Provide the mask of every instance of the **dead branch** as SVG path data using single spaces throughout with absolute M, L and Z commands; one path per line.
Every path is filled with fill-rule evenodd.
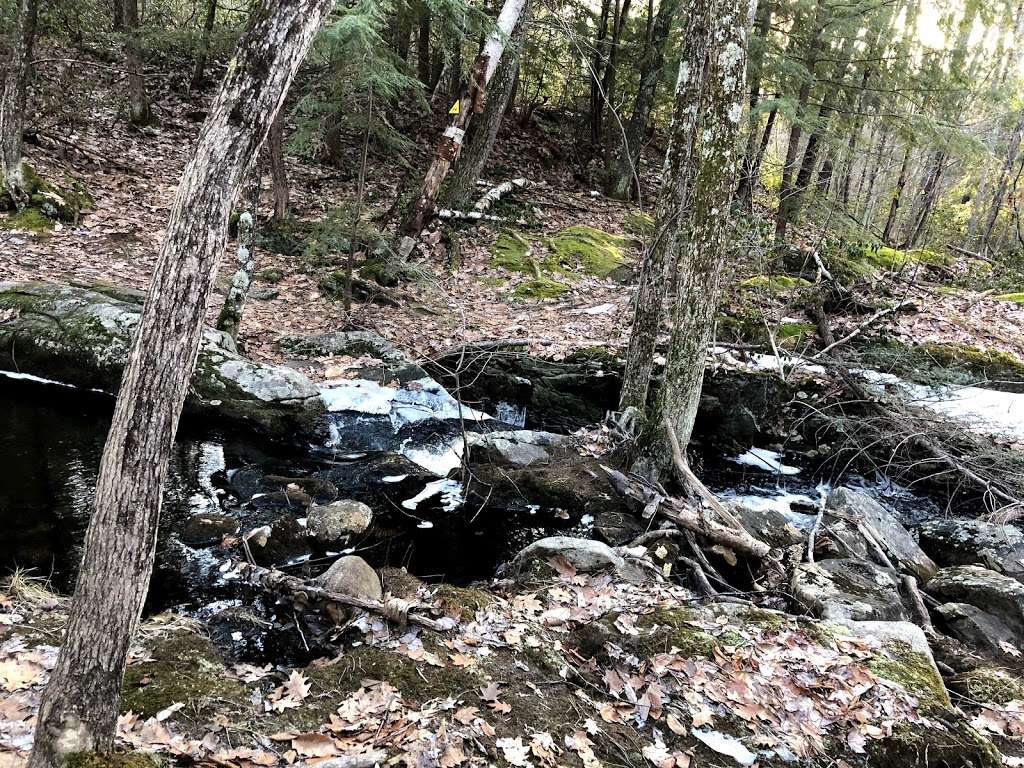
M 514 223 L 520 226 L 527 226 L 530 224 L 526 220 L 521 218 L 514 220 L 504 217 L 487 214 L 477 210 L 471 211 L 459 211 L 445 208 L 437 211 L 436 215 L 439 219 L 444 220 L 485 221 L 499 223 Z
M 915 306 L 915 302 L 911 300 L 904 300 L 892 306 L 878 311 L 858 325 L 855 329 L 845 336 L 824 347 L 809 358 L 815 360 L 819 359 L 835 348 L 850 341 L 859 335 L 870 326 L 882 318 L 908 307 Z
M 526 178 L 517 178 L 497 185 L 488 190 L 477 202 L 474 207 L 474 212 L 484 213 L 489 210 L 492 205 L 498 202 L 505 196 L 515 190 L 528 188 L 532 183 Z
M 905 593 L 911 604 L 912 621 L 926 631 L 931 631 L 933 627 L 930 615 L 922 597 L 915 578 L 910 575 L 903 575 L 901 578 L 901 585 Z

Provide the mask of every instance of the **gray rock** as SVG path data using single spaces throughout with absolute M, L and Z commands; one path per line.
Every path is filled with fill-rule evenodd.
M 130 344 L 142 310 L 140 304 L 93 290 L 42 282 L 0 282 L 0 310 L 13 309 L 19 313 L 0 325 L 0 369 L 15 370 L 83 388 L 97 389 L 113 394 L 117 393 Z M 185 405 L 186 413 L 232 422 L 276 438 L 309 438 L 323 428 L 321 417 L 325 409 L 316 387 L 298 372 L 288 368 L 260 363 L 241 357 L 230 335 L 208 328 L 203 333 L 198 359 Z
M 333 563 L 327 571 L 317 578 L 317 582 L 328 591 L 359 598 L 377 600 L 383 600 L 383 592 L 379 576 L 367 562 L 358 556 L 350 555 L 341 558 Z
M 1021 639 L 1001 619 L 975 606 L 964 603 L 946 603 L 935 609 L 937 624 L 944 633 L 962 642 L 970 648 L 998 656 L 1005 655 L 1005 650 L 999 643 L 1007 643 L 1013 646 L 1021 646 Z
M 353 534 L 358 534 L 367 530 L 373 521 L 373 513 L 370 507 L 361 502 L 352 500 L 340 500 L 324 505 L 312 505 L 307 512 L 307 530 L 319 542 L 326 545 L 342 542 Z
M 467 436 L 470 445 L 472 460 L 477 463 L 486 462 L 500 466 L 519 468 L 524 468 L 534 464 L 548 464 L 552 458 L 552 449 L 567 445 L 570 441 L 567 436 L 548 432 L 525 430 L 480 434 L 474 433 Z
M 247 532 L 244 538 L 253 557 L 257 564 L 267 566 L 292 562 L 310 554 L 306 529 L 292 516 L 284 515 L 270 524 Z
M 974 606 L 997 618 L 1019 637 L 1024 637 L 1024 584 L 1010 577 L 979 566 L 957 566 L 941 569 L 927 586 L 927 591 L 944 603 L 966 603 Z
M 899 575 L 893 571 L 866 561 L 851 559 L 838 559 L 812 563 L 804 563 L 796 567 L 792 580 L 792 591 L 795 599 L 815 616 L 826 620 L 881 621 L 906 621 L 910 615 L 900 592 Z
M 280 292 L 275 288 L 269 287 L 257 287 L 250 290 L 249 295 L 252 299 L 263 301 L 268 301 L 278 297 Z
M 753 536 L 775 547 L 782 548 L 805 542 L 808 536 L 807 532 L 797 528 L 789 517 L 778 509 L 770 508 L 754 509 L 729 500 L 722 502 L 726 507 L 742 524 L 745 529 Z
M 237 532 L 239 528 L 239 521 L 233 516 L 219 513 L 201 512 L 192 515 L 186 520 L 180 535 L 182 540 L 186 543 L 195 546 L 205 546 L 220 542 L 224 536 Z
M 629 563 L 611 547 L 599 541 L 565 536 L 556 536 L 540 539 L 527 546 L 518 553 L 511 563 L 510 570 L 514 577 L 529 571 L 532 565 L 546 563 L 551 557 L 562 556 L 580 573 L 589 573 L 611 570 L 630 581 L 642 580 L 643 576 L 639 569 Z
M 937 572 L 937 566 L 923 551 L 906 528 L 898 521 L 894 515 L 869 496 L 847 488 L 839 488 L 832 491 L 827 499 L 824 525 L 829 537 L 840 542 L 845 551 L 842 555 L 863 558 L 871 557 L 872 549 L 858 529 L 857 521 L 863 521 L 877 534 L 876 538 L 894 564 L 909 571 L 922 582 L 927 582 Z
M 393 344 L 373 331 L 334 331 L 320 334 L 304 336 L 286 336 L 280 340 L 281 346 L 296 354 L 319 356 L 348 356 L 352 357 L 371 356 L 393 365 L 407 363 L 410 359 Z
M 951 518 L 930 520 L 921 525 L 918 530 L 921 547 L 941 566 L 980 565 L 1024 581 L 1024 532 L 1012 525 L 1005 525 L 976 520 Z

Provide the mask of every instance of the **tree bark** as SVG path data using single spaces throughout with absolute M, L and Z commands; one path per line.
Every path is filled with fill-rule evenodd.
M 682 36 L 682 49 L 674 95 L 673 114 L 656 211 L 654 230 L 645 248 L 634 305 L 635 311 L 620 394 L 620 411 L 631 407 L 645 411 L 656 342 L 661 325 L 670 272 L 678 254 L 679 242 L 690 200 L 690 192 L 696 172 L 696 149 L 698 122 L 702 113 L 708 43 L 709 0 L 699 0 L 690 9 Z
M 470 200 L 491 153 L 514 91 L 525 34 L 525 24 L 530 11 L 528 5 L 523 11 L 511 37 L 509 48 L 494 75 L 489 87 L 483 111 L 479 120 L 473 123 L 462 151 L 452 167 L 440 196 L 446 208 L 460 209 Z
M 911 219 L 906 238 L 902 244 L 902 248 L 914 248 L 924 231 L 937 198 L 941 178 L 945 169 L 946 153 L 942 148 L 934 149 L 932 162 L 925 178 L 918 204 Z
M 622 37 L 631 7 L 632 0 L 621 0 L 621 5 L 617 0 L 611 40 L 607 62 L 602 77 L 602 107 L 609 119 L 615 123 L 612 128 L 613 139 L 609 142 L 601 141 L 611 145 L 605 147 L 606 156 L 612 154 L 616 145 L 622 140 L 622 128 L 618 125 L 619 120 L 615 112 L 615 93 L 617 81 L 617 72 L 622 42 Z M 602 127 L 605 119 L 602 118 Z
M 689 237 L 680 255 L 676 271 L 673 323 L 663 380 L 651 418 L 647 418 L 640 444 L 639 468 L 656 475 L 672 465 L 672 445 L 666 444 L 665 425 L 670 426 L 684 455 L 689 441 L 701 393 L 708 343 L 712 334 L 717 307 L 721 271 L 726 258 L 726 230 L 729 222 L 728 209 L 735 188 L 739 159 L 738 137 L 746 98 L 746 35 L 755 3 L 749 5 L 717 2 L 710 20 L 706 81 L 706 104 L 701 111 L 703 124 L 697 151 L 698 168 L 693 185 Z
M 283 129 L 282 110 L 273 121 L 267 139 L 267 152 L 269 160 L 274 203 L 274 211 L 273 218 L 275 222 L 281 223 L 287 218 L 289 204 L 290 190 L 283 150 Z
M 460 96 L 459 110 L 439 141 L 432 162 L 425 175 L 420 195 L 413 201 L 402 230 L 404 235 L 399 251 L 402 258 L 407 257 L 415 245 L 415 239 L 424 228 L 427 218 L 435 211 L 438 194 L 451 166 L 460 154 L 465 136 L 474 115 L 482 111 L 487 88 L 500 62 L 507 41 L 518 23 L 526 4 L 526 0 L 505 0 L 497 21 L 496 29 L 492 32 L 473 64 L 468 85 Z
M 601 145 L 602 125 L 604 110 L 604 102 L 601 92 L 601 74 L 604 62 L 609 19 L 611 12 L 611 0 L 602 0 L 592 59 L 590 65 L 590 136 L 591 144 L 596 147 Z
M 757 127 L 759 119 L 756 109 L 760 101 L 761 82 L 763 70 L 765 49 L 767 45 L 771 19 L 771 1 L 763 0 L 758 8 L 755 30 L 760 40 L 758 46 L 750 54 L 751 74 L 747 139 L 736 197 L 746 211 L 753 211 L 753 191 L 757 178 L 754 171 L 755 160 L 758 150 L 758 136 Z
M 912 147 L 908 145 L 905 150 L 903 159 L 897 181 L 892 194 L 889 210 L 881 238 L 882 242 L 888 245 L 892 243 L 892 236 L 895 226 L 903 192 L 907 179 Z
M 0 196 L 6 193 L 15 207 L 20 207 L 26 202 L 30 193 L 22 160 L 23 134 L 27 99 L 28 83 L 37 24 L 38 10 L 37 0 L 20 0 L 14 27 L 11 31 L 10 58 L 5 68 L 3 81 L 0 85 Z
M 227 294 L 215 327 L 237 340 L 244 306 L 247 299 L 256 267 L 256 255 L 254 249 L 261 181 L 261 173 L 257 169 L 250 177 L 243 194 L 238 196 L 242 198 L 241 213 L 238 220 L 236 259 L 238 267 L 230 281 Z
M 126 32 L 125 54 L 128 77 L 129 118 L 132 123 L 138 125 L 150 125 L 153 121 L 150 102 L 142 69 L 142 52 L 139 31 L 139 21 L 138 0 L 123 0 L 123 19 Z
M 674 18 L 682 0 L 662 0 L 652 24 L 643 56 L 639 63 L 639 81 L 631 116 L 625 127 L 625 139 L 617 135 L 617 150 L 608 152 L 606 192 L 610 197 L 625 200 L 639 197 L 640 192 L 637 181 L 637 168 L 664 63 L 664 50 Z
M 213 30 L 216 22 L 217 0 L 208 0 L 202 33 L 196 60 L 190 84 L 190 90 L 196 90 L 202 87 L 205 82 L 206 69 Z
M 421 3 L 419 15 L 417 46 L 417 71 L 418 77 L 423 84 L 429 88 L 432 84 L 431 79 L 432 72 L 430 52 L 431 19 L 429 7 L 425 3 Z
M 1009 139 L 1005 161 L 1000 173 L 992 198 L 984 229 L 982 233 L 980 250 L 984 254 L 990 251 L 992 237 L 998 217 L 1005 199 L 1011 178 L 1013 166 L 1016 162 L 1024 133 L 1024 111 L 1022 111 L 1019 119 Z
M 209 291 L 225 246 L 227 220 L 237 187 L 265 136 L 320 25 L 334 3 L 329 0 L 267 0 L 254 12 L 181 178 L 123 377 L 99 471 L 94 503 L 63 645 L 41 701 L 30 768 L 62 767 L 70 753 L 89 751 L 107 752 L 112 748 L 127 653 L 141 612 L 152 569 L 163 482 L 172 443 L 197 356 Z

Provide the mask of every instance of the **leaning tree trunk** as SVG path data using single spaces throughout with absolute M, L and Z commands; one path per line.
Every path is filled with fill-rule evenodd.
M 438 194 L 451 166 L 460 154 L 465 134 L 471 123 L 473 115 L 482 111 L 487 88 L 500 62 L 507 41 L 516 27 L 526 5 L 526 0 L 505 0 L 497 21 L 496 29 L 491 33 L 474 62 L 469 78 L 469 83 L 459 98 L 459 109 L 452 122 L 445 130 L 437 146 L 433 160 L 426 173 L 420 193 L 411 206 L 402 230 L 404 236 L 399 249 L 402 258 L 408 257 L 415 245 L 415 240 L 425 225 L 427 218 L 435 211 Z
M 645 51 L 639 63 L 639 81 L 631 116 L 625 127 L 625 138 L 618 137 L 619 143 L 616 151 L 609 152 L 607 159 L 607 179 L 606 192 L 610 197 L 623 200 L 639 197 L 638 170 L 639 160 L 664 63 L 664 51 L 674 17 L 682 0 L 662 0 L 652 24 Z
M 915 247 L 919 239 L 924 232 L 930 215 L 938 196 L 941 178 L 945 169 L 946 157 L 945 151 L 941 149 L 935 149 L 933 156 L 933 162 L 924 183 L 917 207 L 911 219 L 906 238 L 902 244 L 903 249 Z
M 1012 173 L 1012 169 L 1017 159 L 1024 133 L 1024 111 L 1022 111 L 1020 118 L 1009 140 L 1005 162 L 999 176 L 981 237 L 981 245 L 980 249 L 983 254 L 987 253 L 991 247 L 991 240 L 999 214 L 1006 196 Z
M 515 88 L 525 34 L 525 24 L 529 11 L 528 6 L 523 12 L 512 34 L 508 54 L 504 56 L 492 80 L 480 120 L 473 123 L 464 148 L 452 167 L 441 194 L 445 207 L 459 208 L 469 201 L 491 153 Z
M 713 11 L 710 23 L 706 78 L 706 97 L 697 154 L 698 167 L 693 187 L 688 241 L 680 254 L 676 272 L 673 323 L 664 376 L 651 417 L 646 420 L 638 469 L 656 473 L 672 465 L 673 450 L 664 430 L 671 429 L 683 452 L 688 444 L 700 398 L 708 344 L 711 338 L 717 309 L 720 277 L 726 254 L 726 231 L 729 221 L 727 211 L 735 186 L 739 161 L 738 138 L 746 95 L 746 32 L 754 9 L 752 0 L 749 7 L 722 0 Z
M 20 0 L 11 39 L 10 56 L 0 88 L 0 197 L 6 192 L 15 208 L 24 205 L 30 193 L 22 160 L 23 133 L 27 98 L 27 90 L 38 12 L 37 0 Z
M 682 37 L 682 49 L 674 97 L 673 114 L 656 211 L 654 230 L 645 248 L 635 303 L 635 311 L 620 394 L 620 409 L 634 408 L 644 411 L 646 404 L 657 337 L 660 329 L 669 275 L 676 260 L 696 169 L 696 149 L 698 122 L 701 118 L 708 48 L 707 31 L 710 15 L 709 0 L 698 0 L 689 11 Z
M 206 69 L 213 30 L 215 25 L 218 0 L 208 0 L 205 18 L 195 64 L 190 84 L 190 90 L 196 90 L 201 88 L 205 81 Z
M 142 70 L 142 51 L 139 33 L 139 21 L 138 0 L 123 0 L 123 18 L 126 31 L 125 53 L 128 81 L 129 118 L 132 123 L 138 125 L 149 125 L 153 119 L 150 102 Z
M 282 110 L 277 116 L 271 125 L 267 140 L 267 154 L 269 159 L 274 205 L 274 221 L 280 223 L 287 218 L 289 205 L 290 189 L 284 157 L 283 144 L 283 129 Z
M 262 142 L 317 31 L 333 4 L 332 0 L 266 0 L 254 13 L 182 175 L 126 366 L 100 466 L 94 503 L 63 646 L 40 705 L 35 741 L 28 768 L 58 768 L 71 753 L 95 750 L 107 753 L 112 747 L 127 653 L 140 615 L 152 569 L 163 481 L 174 436 L 197 356 L 210 288 L 225 246 L 227 221 L 237 186 Z

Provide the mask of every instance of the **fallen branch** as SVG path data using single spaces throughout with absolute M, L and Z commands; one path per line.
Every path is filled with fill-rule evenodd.
M 517 189 L 524 189 L 530 186 L 531 182 L 525 178 L 517 178 L 497 185 L 486 192 L 477 202 L 474 207 L 475 212 L 485 213 L 494 204 L 498 202 L 506 195 Z
M 848 342 L 859 335 L 871 325 L 884 317 L 908 307 L 916 305 L 912 300 L 906 300 L 875 313 L 864 321 L 848 334 L 826 346 L 809 358 L 813 360 L 819 359 L 835 348 Z
M 901 585 L 907 597 L 911 604 L 912 621 L 926 631 L 931 631 L 933 628 L 930 615 L 922 597 L 915 578 L 910 575 L 903 575 L 901 578 Z
M 284 573 L 248 563 L 237 562 L 232 564 L 232 569 L 252 585 L 272 593 L 283 593 L 314 609 L 323 609 L 332 604 L 368 611 L 400 625 L 412 624 L 439 632 L 446 631 L 450 628 L 441 622 L 414 612 L 415 604 L 395 598 L 381 601 L 350 596 L 338 593 Z
M 436 214 L 439 219 L 446 220 L 485 221 L 500 223 L 514 223 L 520 226 L 527 226 L 528 222 L 521 218 L 514 220 L 504 217 L 487 214 L 477 210 L 471 211 L 460 211 L 449 209 L 439 209 Z
M 666 418 L 664 425 L 671 448 L 674 465 L 683 483 L 691 488 L 724 520 L 733 527 L 747 533 L 741 522 L 725 508 L 718 499 L 697 477 L 688 466 L 675 433 L 670 423 Z

